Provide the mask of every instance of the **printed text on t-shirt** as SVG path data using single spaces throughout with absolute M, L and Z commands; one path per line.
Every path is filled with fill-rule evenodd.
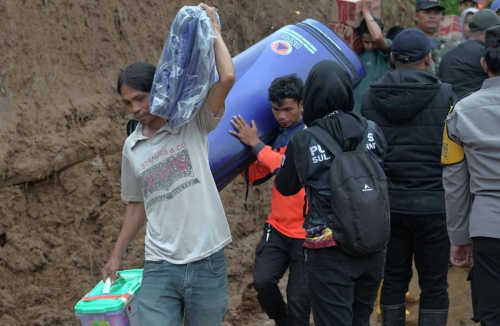
M 193 171 L 188 151 L 189 150 L 185 149 L 175 154 L 170 156 L 146 170 L 139 175 L 139 179 L 141 184 L 144 196 L 146 198 L 152 193 L 159 190 L 168 191 L 176 181 L 184 177 L 193 177 Z
M 185 142 L 182 143 L 168 149 L 163 150 L 156 153 L 149 158 L 137 168 L 136 169 L 136 173 L 138 174 L 142 171 L 149 167 L 154 161 L 164 156 L 167 156 L 175 153 L 186 148 L 187 146 Z

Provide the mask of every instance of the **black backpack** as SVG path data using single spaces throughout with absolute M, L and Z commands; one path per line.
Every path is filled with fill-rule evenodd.
M 354 151 L 343 151 L 330 134 L 318 126 L 305 129 L 334 156 L 330 169 L 330 179 L 332 214 L 333 222 L 330 226 L 335 239 L 342 250 L 353 256 L 366 256 L 383 250 L 387 245 L 390 234 L 390 208 L 386 175 L 378 162 L 369 154 L 365 150 L 365 145 L 368 132 L 368 127 L 364 133 L 363 138 Z

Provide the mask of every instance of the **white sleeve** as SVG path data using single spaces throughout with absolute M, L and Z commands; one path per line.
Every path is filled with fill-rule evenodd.
M 221 109 L 216 117 L 214 117 L 207 102 L 205 101 L 202 106 L 196 114 L 195 119 L 199 129 L 203 134 L 207 135 L 210 131 L 214 130 L 224 115 L 225 111 L 225 104 Z
M 140 182 L 133 170 L 129 160 L 125 154 L 122 154 L 121 184 L 121 196 L 123 201 L 128 202 L 143 202 L 144 200 L 143 195 L 141 189 Z

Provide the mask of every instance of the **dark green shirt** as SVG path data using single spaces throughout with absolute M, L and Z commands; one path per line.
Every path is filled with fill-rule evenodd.
M 390 68 L 390 59 L 389 55 L 390 51 L 390 48 L 392 44 L 392 40 L 386 39 L 388 49 L 387 53 L 380 50 L 370 51 L 365 51 L 360 54 L 359 57 L 363 65 L 365 72 L 365 77 L 361 81 L 357 88 L 355 89 L 354 94 L 355 105 L 353 111 L 360 112 L 362 94 L 370 85 L 372 82 L 376 81 L 386 73 Z

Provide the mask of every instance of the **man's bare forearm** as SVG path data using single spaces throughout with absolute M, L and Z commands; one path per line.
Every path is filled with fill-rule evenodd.
M 112 257 L 120 260 L 123 253 L 130 242 L 141 228 L 146 220 L 146 215 L 144 207 L 144 203 L 140 202 L 129 202 L 126 207 L 123 223 L 121 230 L 111 256 Z

